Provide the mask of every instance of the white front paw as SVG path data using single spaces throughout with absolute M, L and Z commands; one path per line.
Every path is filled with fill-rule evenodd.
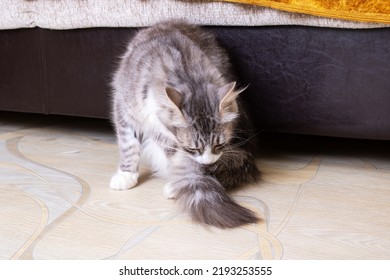
M 174 192 L 174 188 L 170 183 L 166 183 L 168 184 L 165 184 L 163 193 L 165 198 L 170 199 L 175 199 L 176 197 L 175 190 Z
M 119 170 L 117 172 L 112 178 L 110 182 L 110 188 L 116 190 L 124 190 L 129 189 L 135 186 L 136 185 L 138 180 L 139 174 L 138 172 L 126 172 Z

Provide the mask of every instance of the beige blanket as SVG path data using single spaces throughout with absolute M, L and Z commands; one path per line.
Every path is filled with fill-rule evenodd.
M 190 22 L 203 25 L 244 26 L 291 25 L 300 25 L 347 28 L 370 28 L 381 27 L 385 25 L 352 22 L 279 11 L 263 7 L 222 2 L 194 0 L 74 0 L 0 0 L 0 29 L 30 28 L 36 26 L 53 29 L 68 29 L 98 27 L 140 27 L 149 26 L 161 20 L 180 18 L 186 19 Z

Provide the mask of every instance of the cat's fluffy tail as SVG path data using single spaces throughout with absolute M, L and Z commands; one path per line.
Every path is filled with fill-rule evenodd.
M 177 186 L 176 190 L 175 198 L 192 218 L 194 221 L 222 228 L 234 228 L 246 224 L 259 222 L 259 218 L 255 214 L 255 213 L 241 206 L 234 201 L 226 194 L 224 189 L 218 181 L 213 176 L 200 176 L 194 180 L 183 179 L 176 182 Z

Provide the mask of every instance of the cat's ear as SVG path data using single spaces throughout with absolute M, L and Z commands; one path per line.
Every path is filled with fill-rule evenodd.
M 175 89 L 168 87 L 167 86 L 165 90 L 167 96 L 170 100 L 179 110 L 181 112 L 183 105 L 183 94 Z
M 236 82 L 232 82 L 222 87 L 218 90 L 218 94 L 220 102 L 219 107 L 220 119 L 222 123 L 226 123 L 230 122 L 234 120 L 238 117 L 238 107 L 236 102 L 235 102 L 237 97 L 245 88 L 241 90 L 235 90 Z
M 174 116 L 170 116 L 169 120 L 170 124 L 170 125 L 178 127 L 186 127 L 187 125 L 185 118 L 182 111 L 183 108 L 184 98 L 183 94 L 175 89 L 174 88 L 166 87 L 165 91 L 166 95 L 166 97 L 164 103 L 170 107 Z
M 236 99 L 238 95 L 241 91 L 235 91 L 236 82 L 232 82 L 228 84 L 227 84 L 219 89 L 218 92 L 219 99 L 220 101 L 219 108 L 220 112 L 224 111 L 226 108 L 232 105 Z

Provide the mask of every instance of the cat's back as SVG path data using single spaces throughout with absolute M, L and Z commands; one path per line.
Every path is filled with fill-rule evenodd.
M 170 21 L 160 23 L 140 31 L 130 40 L 126 54 L 123 58 L 121 70 L 127 78 L 131 75 L 135 80 L 139 80 L 143 77 L 153 76 L 164 80 L 169 79 L 168 74 L 175 74 L 174 71 L 179 75 L 190 70 L 195 75 L 209 75 L 208 71 L 212 72 L 216 69 L 223 76 L 228 77 L 231 73 L 226 69 L 230 69 L 229 60 L 226 53 L 218 44 L 213 34 L 197 26 L 186 23 L 182 21 Z
M 223 51 L 218 45 L 213 35 L 205 30 L 197 26 L 189 24 L 183 21 L 165 21 L 157 24 L 151 27 L 139 31 L 129 43 L 128 54 L 132 55 L 134 51 L 139 52 L 147 52 L 151 51 L 155 53 L 164 52 L 167 48 L 171 48 L 173 47 L 183 51 L 191 47 L 197 47 L 204 55 L 209 56 L 219 55 Z

